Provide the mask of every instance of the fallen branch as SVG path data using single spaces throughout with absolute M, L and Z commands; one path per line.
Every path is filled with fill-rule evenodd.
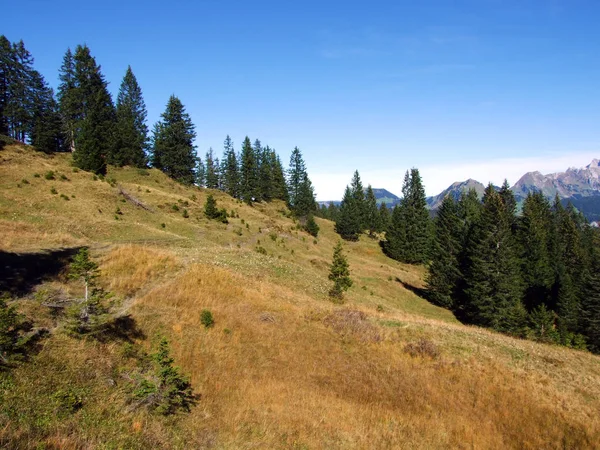
M 130 194 L 126 191 L 119 184 L 118 188 L 119 194 L 123 196 L 124 198 L 132 203 L 136 206 L 141 208 L 149 212 L 154 212 L 154 210 L 140 200 Z

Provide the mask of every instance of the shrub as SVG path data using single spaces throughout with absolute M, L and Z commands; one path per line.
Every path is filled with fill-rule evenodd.
M 52 195 L 53 193 L 54 195 L 58 194 L 58 191 L 54 188 L 56 187 L 52 187 L 50 191 Z
M 425 338 L 421 338 L 416 342 L 412 342 L 405 345 L 404 351 L 413 357 L 428 357 L 432 359 L 437 359 L 439 356 L 439 351 L 436 345 L 431 341 Z
M 267 251 L 264 247 L 260 246 L 257 246 L 255 249 L 257 253 L 264 254 L 262 255 L 267 255 Z
M 120 207 L 117 207 L 115 211 L 115 215 L 123 215 L 123 213 L 120 209 Z
M 55 178 L 55 173 L 53 171 L 49 171 L 45 173 L 44 178 L 47 180 L 54 180 Z
M 75 166 L 72 170 L 73 173 L 78 173 L 79 171 L 80 170 L 76 167 Z
M 83 405 L 83 400 L 81 395 L 73 389 L 69 387 L 65 389 L 61 389 L 55 392 L 52 397 L 57 402 L 57 408 L 59 413 L 73 413 L 80 409 Z
M 0 297 L 0 365 L 7 362 L 10 357 L 19 349 L 19 328 L 22 322 L 22 319 L 14 306 L 8 306 L 6 297 Z
M 38 173 L 35 173 L 33 174 L 34 178 L 39 178 L 42 176 Z
M 162 223 L 160 224 L 161 228 L 164 228 L 162 229 L 166 228 L 166 224 L 165 223 Z
M 173 211 L 178 212 L 179 210 L 179 206 L 177 204 L 173 204 L 171 207 Z
M 138 407 L 144 405 L 156 412 L 163 415 L 170 415 L 182 410 L 189 412 L 191 407 L 195 404 L 197 398 L 194 394 L 189 379 L 181 374 L 178 368 L 173 365 L 174 360 L 170 355 L 169 343 L 165 338 L 161 338 L 158 350 L 150 356 L 154 366 L 153 373 L 140 377 L 133 391 L 133 398 Z
M 69 181 L 69 179 L 63 174 L 60 175 L 60 180 L 65 181 Z
M 63 194 L 60 194 L 60 197 L 64 199 L 66 201 L 70 201 L 70 199 L 67 195 Z
M 137 170 L 137 174 L 143 176 L 149 176 L 150 174 L 148 170 L 142 168 L 138 168 Z
M 214 319 L 211 311 L 206 309 L 203 309 L 201 313 L 200 320 L 202 324 L 203 324 L 205 328 L 209 328 L 213 326 L 214 324 Z
M 22 179 L 21 182 L 23 184 L 30 184 L 28 180 L 24 179 Z
M 183 209 L 182 217 L 183 216 L 185 218 L 189 218 L 189 214 L 187 209 Z

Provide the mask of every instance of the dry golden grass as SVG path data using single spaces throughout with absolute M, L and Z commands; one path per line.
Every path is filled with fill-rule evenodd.
M 402 285 L 423 288 L 424 269 L 392 262 L 382 254 L 376 241 L 367 237 L 345 245 L 354 284 L 343 307 L 329 302 L 327 273 L 337 236 L 330 221 L 318 220 L 321 231 L 316 243 L 279 212 L 284 206 L 278 202 L 247 207 L 219 192 L 213 192 L 221 206 L 240 214 L 227 225 L 210 222 L 201 215 L 208 190 L 181 187 L 153 169 L 147 177 L 133 169 L 111 169 L 108 175 L 153 209 L 153 214 L 121 201 L 116 188 L 102 181 L 91 181 L 89 173 L 68 173 L 70 181 L 55 183 L 59 192 L 73 190 L 77 197 L 69 202 L 51 198 L 49 182 L 30 176 L 45 169 L 67 174 L 69 155 L 49 157 L 10 146 L 0 153 L 0 222 L 3 250 L 31 249 L 88 243 L 101 263 L 101 283 L 120 297 L 131 297 L 125 305 L 147 337 L 139 340 L 147 349 L 159 333 L 169 337 L 176 363 L 189 375 L 202 398 L 190 414 L 166 422 L 142 411 L 126 411 L 122 392 L 105 382 L 125 363 L 119 356 L 119 345 L 79 342 L 56 334 L 32 364 L 17 368 L 15 395 L 51 391 L 50 384 L 70 380 L 89 389 L 89 402 L 82 412 L 59 423 L 49 422 L 47 428 L 14 419 L 0 433 L 0 443 L 10 438 L 29 443 L 40 438 L 48 448 L 100 448 L 109 441 L 115 448 L 325 448 L 329 449 L 414 448 L 600 448 L 600 358 L 587 353 L 515 339 L 475 327 L 461 326 L 449 312 L 429 304 Z M 215 326 L 206 330 L 199 320 L 203 308 L 213 311 Z M 432 350 L 414 358 L 406 350 L 407 345 L 419 346 L 420 339 Z M 186 219 L 170 205 L 186 203 L 191 217 Z M 115 221 L 112 212 L 118 205 L 125 214 Z M 33 316 L 40 307 L 24 305 Z M 15 187 L 25 177 L 33 183 Z M 260 244 L 268 255 L 254 251 Z

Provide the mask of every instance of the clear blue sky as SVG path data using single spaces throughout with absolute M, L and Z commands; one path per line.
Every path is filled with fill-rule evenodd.
M 359 169 L 364 182 L 399 193 L 404 171 L 413 166 L 420 168 L 428 194 L 435 194 L 452 182 L 470 177 L 499 183 L 506 176 L 512 184 L 526 170 L 552 171 L 587 164 L 593 156 L 600 157 L 600 2 L 596 0 L 316 1 L 104 1 L 100 2 L 25 0 L 12 2 L 0 31 L 12 41 L 22 39 L 35 58 L 35 66 L 54 87 L 65 49 L 86 42 L 107 77 L 114 97 L 127 67 L 131 65 L 144 91 L 150 129 L 173 92 L 182 100 L 197 127 L 198 151 L 202 156 L 211 145 L 220 156 L 224 137 L 230 133 L 238 149 L 245 134 L 277 149 L 286 165 L 292 148 L 297 145 L 303 153 L 320 200 L 340 198 L 355 169 Z

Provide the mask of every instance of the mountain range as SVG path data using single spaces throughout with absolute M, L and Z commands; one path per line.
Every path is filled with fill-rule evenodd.
M 600 159 L 594 159 L 591 163 L 582 168 L 569 168 L 565 171 L 545 175 L 538 171 L 525 173 L 511 188 L 519 205 L 531 192 L 541 191 L 552 201 L 557 194 L 564 205 L 570 202 L 579 210 L 583 212 L 587 219 L 591 221 L 600 221 Z M 462 192 L 472 188 L 476 190 L 481 198 L 485 189 L 485 184 L 473 179 L 460 182 L 456 182 L 438 194 L 427 198 L 427 207 L 434 212 L 440 206 L 443 199 L 447 194 L 458 198 Z M 387 190 L 378 188 L 373 189 L 379 204 L 384 203 L 391 208 L 400 202 L 400 198 Z M 340 201 L 332 203 L 339 205 Z M 319 202 L 327 204 L 330 202 Z

